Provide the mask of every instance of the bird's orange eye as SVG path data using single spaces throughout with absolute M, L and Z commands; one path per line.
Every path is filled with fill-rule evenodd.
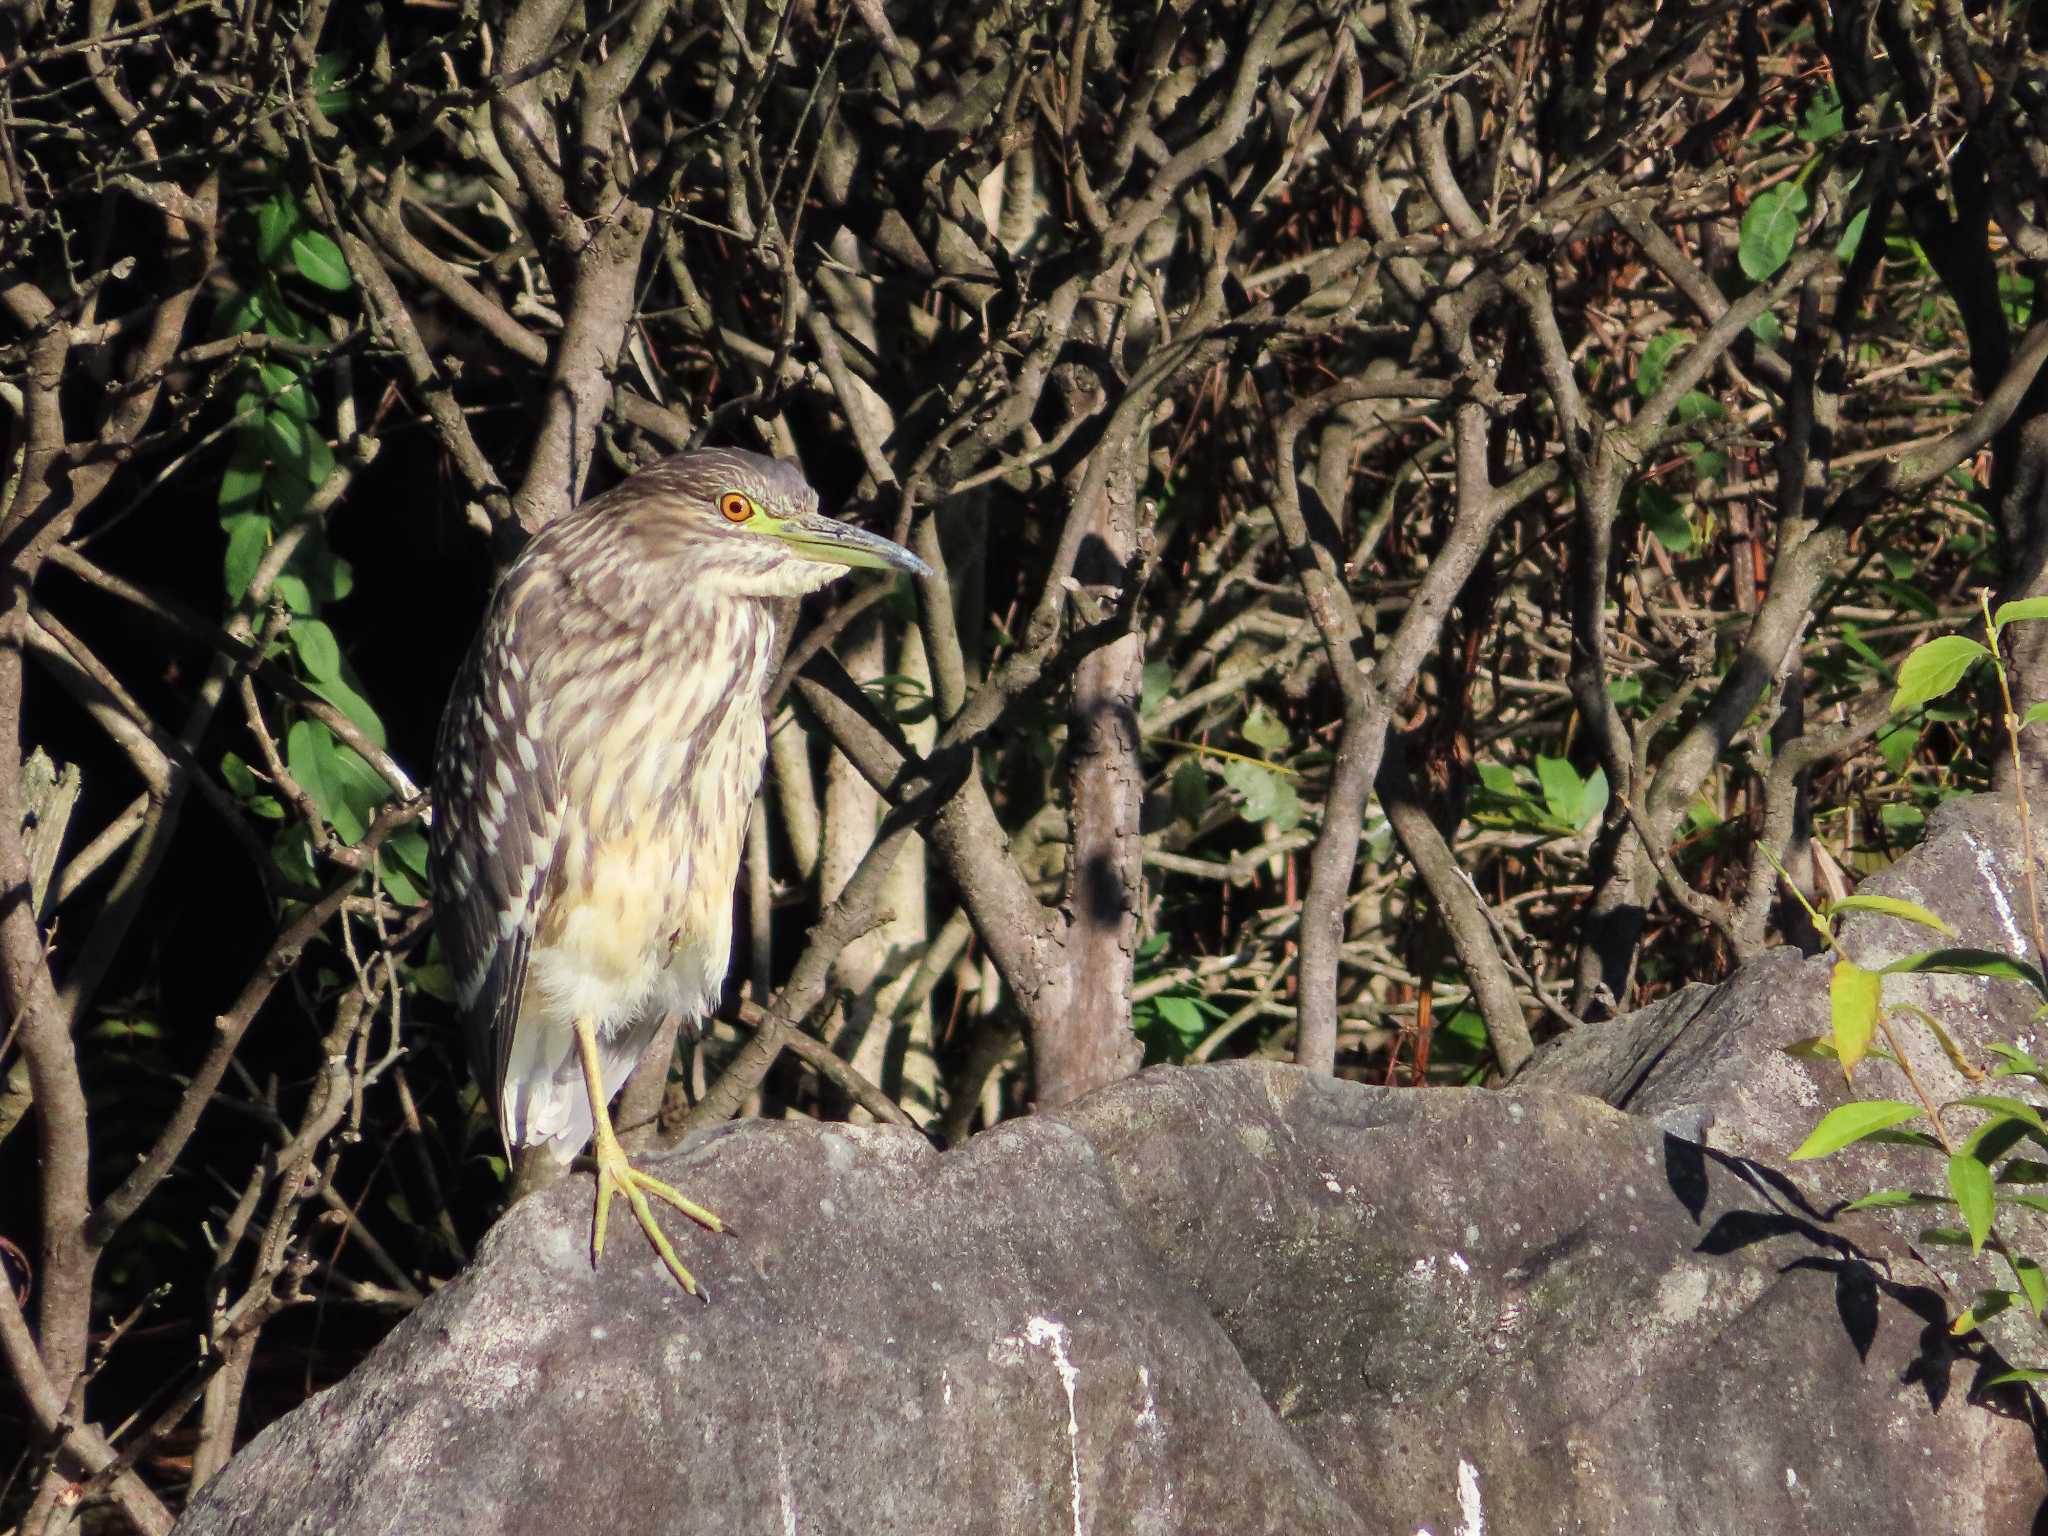
M 722 495 L 718 504 L 722 514 L 729 522 L 738 523 L 747 521 L 755 512 L 755 505 L 748 496 L 736 491 L 730 491 Z

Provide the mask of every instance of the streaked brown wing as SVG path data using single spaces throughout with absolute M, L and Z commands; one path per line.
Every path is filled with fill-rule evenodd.
M 522 585 L 540 585 L 533 572 L 514 571 L 502 586 L 448 704 L 437 749 L 435 811 L 431 842 L 437 921 L 444 953 L 453 974 L 474 1070 L 496 1118 L 513 1029 L 523 997 L 529 953 L 559 836 L 561 813 L 558 756 L 537 726 L 529 694 L 532 668 L 521 638 L 544 629 L 529 606 L 515 600 Z

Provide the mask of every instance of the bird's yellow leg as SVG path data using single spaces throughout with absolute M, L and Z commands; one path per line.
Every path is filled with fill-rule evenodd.
M 646 1197 L 649 1193 L 668 1203 L 713 1232 L 725 1231 L 722 1220 L 666 1183 L 632 1167 L 615 1134 L 608 1111 L 593 1023 L 580 1017 L 574 1027 L 594 1124 L 591 1152 L 597 1169 L 597 1195 L 592 1240 L 593 1264 L 602 1258 L 609 1201 L 615 1191 L 626 1196 L 637 1220 L 671 1274 L 690 1295 L 702 1294 L 693 1276 L 676 1255 L 668 1239 L 655 1220 Z

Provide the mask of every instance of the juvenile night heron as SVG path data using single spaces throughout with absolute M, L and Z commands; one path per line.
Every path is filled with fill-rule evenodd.
M 650 1193 L 717 1232 L 718 1217 L 629 1164 L 606 1108 L 667 1014 L 698 1022 L 716 1005 L 729 962 L 733 895 L 745 825 L 766 754 L 762 698 L 786 600 L 821 588 L 854 566 L 930 573 L 896 543 L 819 515 L 816 495 L 794 466 L 741 450 L 702 450 L 674 456 L 559 517 L 529 543 L 502 579 L 445 711 L 437 753 L 432 844 L 437 918 L 479 1080 L 495 1110 L 508 1153 L 537 1146 L 564 1164 L 589 1140 L 598 1172 L 591 1258 L 601 1258 L 610 1196 L 621 1192 L 670 1272 L 693 1295 L 698 1288 L 653 1217 Z

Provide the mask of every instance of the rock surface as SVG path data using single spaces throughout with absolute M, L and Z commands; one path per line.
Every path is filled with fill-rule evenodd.
M 1059 1113 L 1007 1124 L 946 1155 L 886 1128 L 747 1123 L 652 1166 L 741 1225 L 730 1240 L 684 1231 L 681 1250 L 716 1298 L 707 1308 L 680 1295 L 631 1226 L 617 1227 L 600 1272 L 584 1256 L 591 1187 L 580 1177 L 523 1202 L 494 1230 L 469 1271 L 412 1316 L 348 1379 L 265 1431 L 193 1501 L 180 1532 L 1041 1532 L 1734 1533 L 1805 1531 L 2024 1532 L 2043 1504 L 2042 1468 L 2016 1395 L 1968 1400 L 1978 1363 L 1946 1337 L 1943 1297 L 1897 1240 L 1869 1224 L 1829 1228 L 1775 1178 L 1576 1094 L 1366 1089 L 1267 1064 L 1149 1072 Z
M 1790 1164 L 1786 1161 L 1826 1112 L 1853 1097 L 1833 1062 L 1789 1057 L 1782 1047 L 1829 1032 L 1832 959 L 1779 948 L 1750 963 L 1720 986 L 1692 985 L 1646 1009 L 1574 1030 L 1542 1048 L 1515 1086 L 1587 1093 L 1723 1152 L 1795 1170 L 1800 1185 L 1826 1211 L 1885 1187 L 1946 1193 L 1944 1166 L 1935 1154 L 1874 1141 L 1823 1159 Z M 1969 946 L 2025 957 L 2032 951 L 2018 817 L 2009 803 L 1989 797 L 1952 800 L 1936 810 L 1923 843 L 1857 887 L 1858 893 L 1909 899 L 1955 927 L 1954 939 L 1892 917 L 1853 913 L 1839 923 L 1839 943 L 1850 958 L 1872 970 L 1909 954 L 1945 945 Z M 1970 1060 L 1991 1065 L 1987 1044 L 2005 1043 L 2042 1056 L 2048 1036 L 2032 1017 L 2039 1000 L 2025 984 L 1935 973 L 1886 978 L 1884 1000 L 1921 1007 L 1940 1022 Z M 1959 1221 L 1953 1209 L 1913 1206 L 1872 1214 L 1912 1244 L 1947 1286 L 1958 1311 L 1987 1286 L 2011 1287 L 2012 1275 L 1992 1259 L 1973 1260 L 1965 1248 L 1920 1241 L 1927 1228 Z M 1955 1067 L 1930 1033 L 1908 1017 L 1894 1016 L 1896 1039 L 1928 1093 L 1940 1104 L 1981 1092 L 2014 1093 L 2016 1079 L 1973 1084 Z M 2043 1333 L 2018 1311 L 1994 1320 L 1986 1331 L 2017 1360 L 2042 1364 Z M 2048 1214 L 2001 1207 L 2000 1221 L 2018 1249 L 2048 1264 Z M 1873 1059 L 1858 1069 L 1855 1097 L 1913 1100 L 1912 1088 L 1896 1068 Z M 1952 1129 L 1965 1130 L 1979 1118 L 1965 1108 Z

